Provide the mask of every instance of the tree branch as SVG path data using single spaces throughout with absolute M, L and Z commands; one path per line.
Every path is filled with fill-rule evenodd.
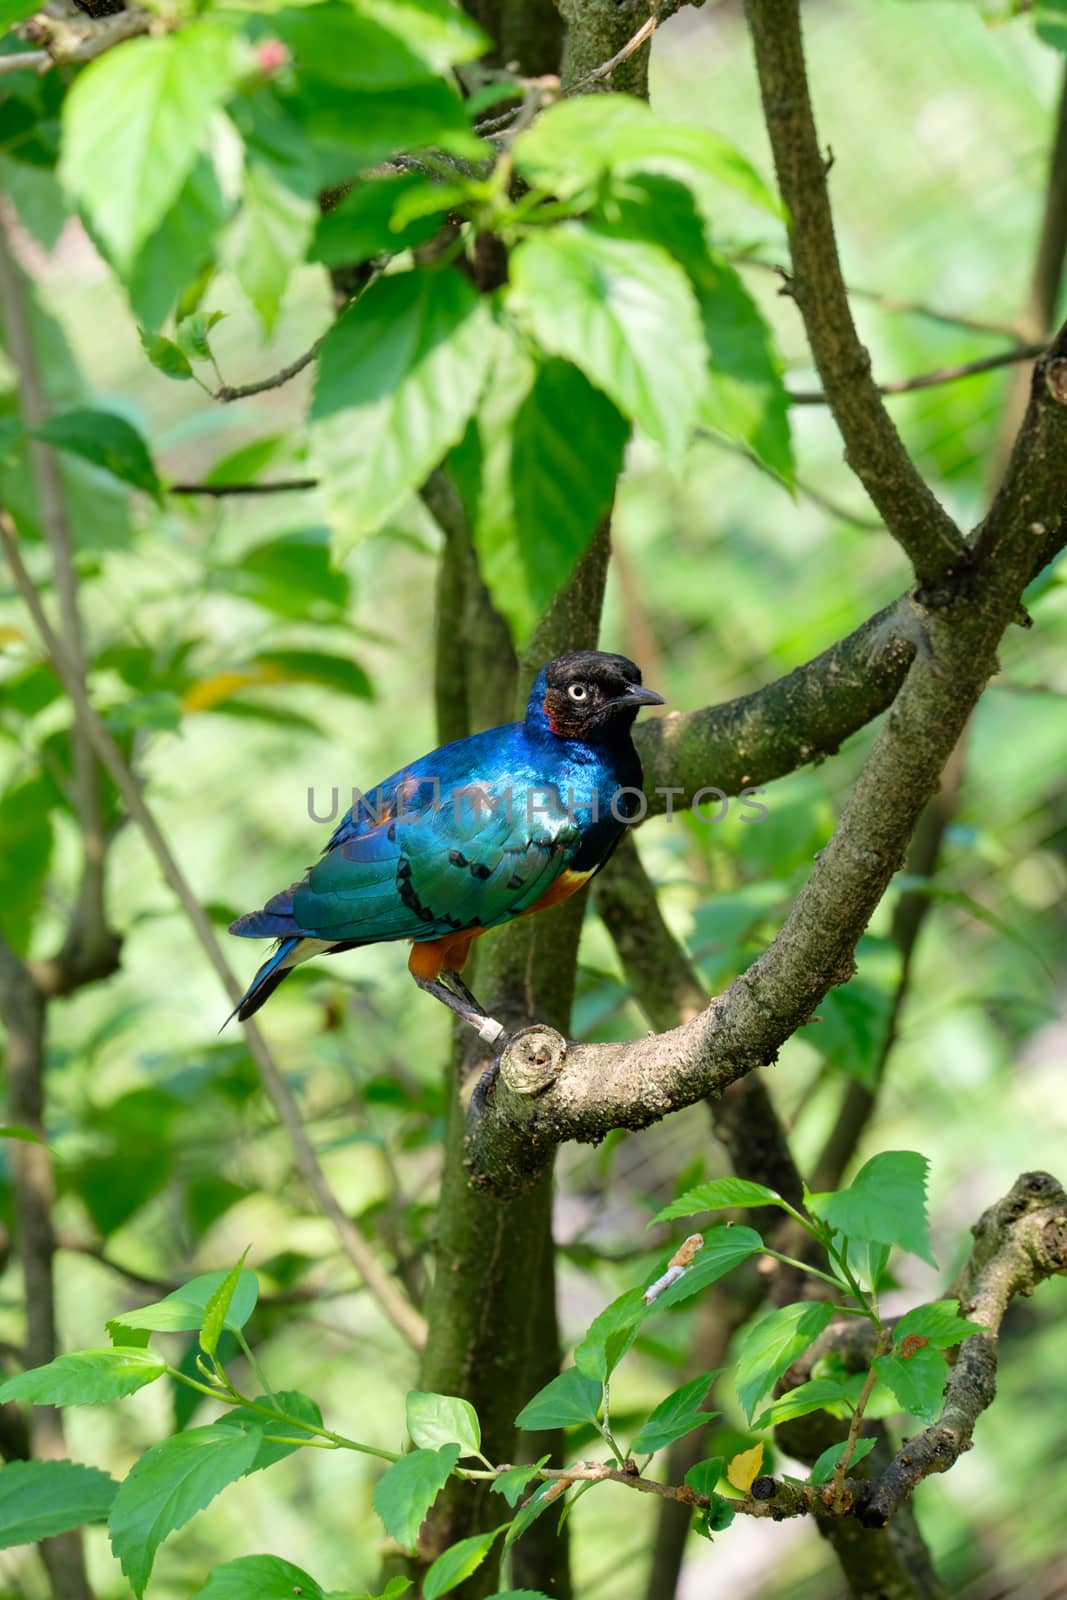
M 90 25 L 84 17 L 76 24 L 43 10 L 35 15 L 19 30 L 28 41 L 44 45 L 42 49 L 0 56 L 0 75 L 29 69 L 41 75 L 56 65 L 84 63 L 95 59 L 124 40 L 150 32 L 153 16 L 133 5 L 118 12 L 95 20 Z
M 90 703 L 65 646 L 50 625 L 19 552 L 13 525 L 6 513 L 0 512 L 0 535 L 17 588 L 32 617 L 54 667 L 104 767 L 108 770 L 132 818 L 138 825 L 164 877 L 177 898 L 226 993 L 236 1005 L 243 990 L 231 972 L 215 936 L 213 927 L 182 872 L 117 745 Z M 261 1032 L 252 1021 L 245 1024 L 246 1038 L 262 1084 L 289 1138 L 298 1171 L 335 1230 L 343 1248 L 388 1319 L 414 1348 L 420 1348 L 425 1338 L 425 1322 L 387 1270 L 380 1263 L 365 1236 L 340 1207 L 306 1135 L 295 1099 Z
M 311 490 L 319 487 L 319 480 L 313 476 L 262 483 L 238 483 L 216 484 L 176 482 L 168 485 L 168 493 L 209 496 L 216 498 L 236 496 L 258 496 Z
M 837 250 L 827 184 L 827 164 L 818 141 L 809 92 L 800 25 L 799 0 L 748 0 L 748 13 L 765 116 L 781 192 L 789 214 L 789 236 L 793 270 L 791 290 L 803 318 L 816 367 L 846 447 L 846 459 L 863 484 L 890 531 L 910 557 L 919 579 L 927 584 L 943 579 L 966 562 L 966 547 L 954 523 L 917 472 L 882 401 L 871 374 L 869 356 L 859 340 L 852 318 Z
M 891 396 L 934 387 L 1036 358 L 1045 353 L 1045 341 L 1018 344 L 1011 349 L 965 363 L 951 365 L 903 379 L 876 384 L 877 394 Z M 794 406 L 831 404 L 830 398 L 824 391 L 788 391 L 789 403 Z

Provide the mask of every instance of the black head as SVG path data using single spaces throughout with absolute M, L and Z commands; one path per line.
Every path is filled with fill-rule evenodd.
M 623 656 L 597 651 L 578 651 L 552 660 L 539 672 L 530 701 L 529 714 L 546 722 L 550 731 L 558 737 L 598 742 L 627 733 L 642 706 L 664 704 L 663 696 L 642 687 L 640 668 Z

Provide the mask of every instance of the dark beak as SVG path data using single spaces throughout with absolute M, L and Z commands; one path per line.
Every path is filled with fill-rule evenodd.
M 616 703 L 632 706 L 643 706 L 662 705 L 666 703 L 664 697 L 652 690 L 639 685 L 630 685 L 622 696 L 618 697 Z

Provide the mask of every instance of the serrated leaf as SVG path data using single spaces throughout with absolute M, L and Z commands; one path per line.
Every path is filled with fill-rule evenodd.
M 414 1551 L 419 1531 L 425 1518 L 460 1457 L 459 1445 L 447 1444 L 437 1450 L 417 1449 L 392 1465 L 378 1482 L 374 1492 L 374 1506 L 388 1533 L 405 1549 Z
M 130 269 L 141 247 L 177 198 L 205 139 L 212 116 L 233 88 L 239 69 L 233 33 L 213 22 L 197 21 L 164 36 L 126 40 L 83 68 L 64 100 L 61 176 L 70 194 L 87 209 L 123 275 Z
M 602 1398 L 602 1385 L 586 1376 L 576 1367 L 570 1367 L 549 1382 L 525 1405 L 516 1418 L 516 1426 L 530 1431 L 534 1431 L 596 1422 Z
M 176 1434 L 148 1450 L 136 1463 L 119 1488 L 108 1520 L 111 1546 L 137 1596 L 142 1595 L 150 1576 L 157 1549 L 169 1534 L 186 1523 L 228 1485 L 242 1476 L 250 1466 L 260 1445 L 259 1431 L 246 1432 L 213 1424 Z
M 312 453 L 330 512 L 338 557 L 362 534 L 377 528 L 457 442 L 477 401 L 490 356 L 488 311 L 469 282 L 454 271 L 416 271 L 388 276 L 345 312 L 328 333 L 321 352 L 311 410 Z
M 813 1484 L 828 1483 L 832 1478 L 834 1469 L 843 1456 L 847 1441 L 841 1441 L 822 1452 L 817 1458 L 812 1467 L 809 1481 Z M 874 1448 L 876 1441 L 872 1438 L 860 1438 L 856 1442 L 849 1469 L 863 1460 Z
M 720 1479 L 725 1466 L 725 1458 L 720 1455 L 697 1462 L 687 1471 L 683 1482 L 698 1493 L 712 1495 Z
M 275 1422 L 258 1411 L 242 1406 L 235 1406 L 218 1419 L 216 1426 L 233 1428 L 248 1432 L 257 1432 L 260 1436 L 259 1447 L 246 1475 L 264 1470 L 291 1455 L 302 1446 L 298 1443 L 277 1443 L 277 1437 L 290 1437 L 297 1441 L 307 1437 L 302 1429 L 294 1427 L 282 1420 Z M 256 1405 L 282 1411 L 288 1416 L 322 1427 L 323 1420 L 320 1408 L 314 1400 L 298 1391 L 278 1391 L 274 1394 L 255 1397 Z M 272 1435 L 270 1441 L 263 1437 L 265 1432 Z
M 661 1310 L 683 1302 L 726 1275 L 763 1248 L 762 1239 L 756 1231 L 747 1226 L 723 1226 L 705 1231 L 704 1244 L 682 1276 L 652 1303 L 651 1310 Z M 649 1281 L 654 1281 L 657 1272 Z
M 497 1529 L 474 1535 L 457 1542 L 433 1562 L 424 1577 L 422 1593 L 425 1600 L 438 1600 L 471 1575 L 482 1563 L 506 1524 Z
M 898 1245 L 936 1267 L 929 1243 L 926 1214 L 926 1181 L 929 1163 L 920 1153 L 907 1151 L 890 1151 L 877 1155 L 867 1162 L 846 1190 L 807 1197 L 809 1210 L 838 1232 L 853 1240 L 866 1240 L 888 1245 Z
M 724 1177 L 698 1186 L 689 1190 L 657 1213 L 651 1220 L 648 1226 L 717 1209 L 782 1205 L 782 1198 L 777 1192 L 765 1185 L 734 1177 Z
M 762 1467 L 764 1454 L 764 1445 L 761 1441 L 748 1450 L 737 1454 L 729 1460 L 727 1468 L 727 1478 L 730 1485 L 743 1493 L 747 1493 Z
M 821 1378 L 811 1380 L 794 1388 L 774 1401 L 772 1405 L 757 1418 L 753 1426 L 758 1431 L 778 1425 L 833 1405 L 841 1406 L 846 1394 L 844 1386 L 836 1380 Z
M 511 1467 L 491 1483 L 491 1491 L 502 1494 L 510 1507 L 514 1508 L 522 1497 L 528 1484 L 536 1477 L 541 1467 L 549 1461 L 550 1457 L 546 1453 L 535 1463 L 521 1463 Z
M 594 1320 L 574 1352 L 575 1367 L 589 1378 L 602 1383 L 607 1381 L 615 1367 L 632 1345 L 637 1336 L 640 1325 L 649 1308 L 644 1303 L 641 1289 L 635 1288 L 628 1291 L 607 1306 Z
M 701 423 L 749 447 L 755 456 L 791 488 L 795 477 L 787 395 L 770 328 L 732 265 L 712 251 L 696 286 L 710 362 L 708 388 L 700 410 Z
M 577 367 L 564 360 L 550 360 L 540 367 L 532 387 L 516 414 L 512 441 L 511 480 L 516 536 L 525 585 L 536 613 L 543 612 L 569 576 L 612 503 L 630 426 L 608 398 L 593 386 Z M 575 418 L 582 418 L 580 431 L 575 428 Z
M 445 1444 L 455 1444 L 460 1447 L 461 1456 L 477 1455 L 481 1445 L 480 1427 L 475 1408 L 463 1398 L 410 1390 L 406 1400 L 407 1431 L 417 1447 L 435 1450 Z
M 657 1405 L 632 1441 L 630 1452 L 634 1456 L 653 1453 L 711 1420 L 717 1413 L 706 1411 L 702 1407 L 712 1384 L 722 1368 L 712 1372 L 703 1374 L 680 1387 Z
M 518 302 L 543 349 L 572 362 L 676 462 L 685 450 L 707 389 L 699 313 L 689 280 L 680 267 L 658 246 L 614 238 L 579 223 L 567 223 L 527 238 L 511 257 L 511 304 Z
M 893 1326 L 893 1345 L 898 1349 L 907 1338 L 921 1337 L 938 1350 L 951 1348 L 974 1334 L 988 1331 L 981 1325 L 967 1319 L 959 1314 L 959 1302 L 954 1299 L 945 1299 L 914 1308 L 901 1316 Z
M 829 1302 L 800 1302 L 779 1309 L 765 1316 L 750 1329 L 743 1339 L 738 1355 L 735 1378 L 739 1400 L 750 1422 L 759 1401 L 799 1355 L 811 1345 L 832 1319 L 834 1308 Z
M 226 1275 L 207 1301 L 200 1331 L 200 1345 L 206 1355 L 214 1356 L 236 1293 L 249 1247 L 245 1248 L 239 1261 Z
M 316 1580 L 299 1567 L 278 1557 L 267 1555 L 254 1555 L 235 1559 L 216 1567 L 211 1573 L 206 1584 L 195 1592 L 190 1600 L 293 1600 L 294 1595 L 300 1595 L 305 1600 L 322 1600 L 323 1590 Z
M 878 1378 L 896 1397 L 902 1409 L 927 1424 L 936 1422 L 940 1413 L 941 1401 L 948 1374 L 948 1364 L 944 1353 L 931 1344 L 916 1350 L 905 1358 L 902 1354 L 891 1354 L 875 1358 L 874 1367 Z
M 160 483 L 144 438 L 126 419 L 114 413 L 86 408 L 80 408 L 51 416 L 34 431 L 34 436 L 57 448 L 80 457 L 110 473 L 114 477 L 159 499 L 161 495 Z
M 173 341 L 161 335 L 152 335 L 143 329 L 139 330 L 140 341 L 150 363 L 163 374 L 177 381 L 191 380 L 194 375 L 191 365 L 184 351 Z
M 666 172 L 686 177 L 695 174 L 721 182 L 764 210 L 780 217 L 781 206 L 753 167 L 730 143 L 709 129 L 671 122 L 631 96 L 605 94 L 567 98 L 543 113 L 531 128 L 516 139 L 513 147 L 515 166 L 530 182 L 563 198 L 595 186 L 605 173 Z
M 5 1464 L 0 1474 L 0 1548 L 5 1549 L 34 1542 L 106 1518 L 119 1486 L 107 1474 L 94 1468 L 64 1460 L 30 1461 L 15 1460 Z
M 111 1347 L 77 1352 L 59 1357 L 46 1365 L 26 1371 L 6 1381 L 0 1388 L 0 1403 L 17 1400 L 38 1404 L 68 1405 L 97 1404 L 131 1394 L 160 1377 L 167 1368 L 164 1359 L 155 1351 L 126 1347 Z
M 257 311 L 266 333 L 272 333 L 292 271 L 303 260 L 318 216 L 318 208 L 309 197 L 297 193 L 284 182 L 269 164 L 253 161 L 248 166 L 241 206 L 226 241 L 226 254 L 239 284 Z
M 164 1331 L 200 1330 L 209 1300 L 228 1275 L 224 1270 L 197 1276 L 162 1300 L 118 1315 L 109 1323 L 136 1328 Z M 243 1270 L 224 1319 L 224 1326 L 232 1331 L 242 1328 L 252 1314 L 258 1297 L 258 1281 L 254 1272 Z

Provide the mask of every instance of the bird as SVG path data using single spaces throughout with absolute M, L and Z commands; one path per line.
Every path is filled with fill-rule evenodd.
M 507 1040 L 504 1027 L 487 1014 L 461 978 L 473 942 L 488 930 L 563 902 L 601 870 L 641 807 L 642 767 L 630 733 L 641 708 L 664 704 L 663 696 L 643 686 L 640 669 L 625 656 L 586 649 L 565 654 L 542 665 L 533 682 L 523 720 L 479 732 L 424 755 L 360 796 L 334 830 L 318 862 L 299 880 L 229 926 L 235 937 L 277 939 L 277 947 L 256 973 L 231 1016 L 250 1019 L 297 965 L 311 958 L 384 942 L 411 940 L 409 970 L 419 988 L 434 996 L 493 1045 Z

